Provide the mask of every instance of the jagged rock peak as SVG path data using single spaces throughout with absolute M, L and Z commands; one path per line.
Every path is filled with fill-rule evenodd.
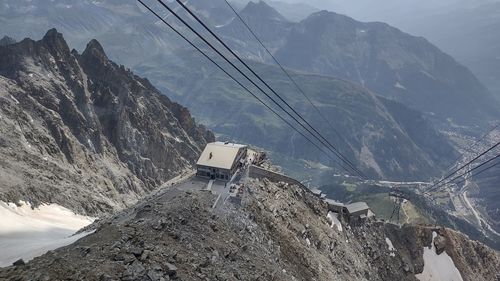
M 82 56 L 88 58 L 92 58 L 92 57 L 97 59 L 101 62 L 105 63 L 109 61 L 109 60 L 102 46 L 96 39 L 92 39 L 87 45 L 83 53 L 82 52 Z
M 16 40 L 8 36 L 4 36 L 1 40 L 0 38 L 0 46 L 5 46 L 10 45 L 16 43 Z
M 283 17 L 280 13 L 263 1 L 255 2 L 250 1 L 241 12 L 242 15 L 247 16 L 251 16 L 255 17 L 275 20 L 280 21 L 287 21 L 284 16 Z
M 70 50 L 62 34 L 58 32 L 55 28 L 51 28 L 53 29 L 48 30 L 44 37 L 42 39 L 43 44 L 44 44 L 52 51 L 64 54 L 69 54 Z
M 307 19 L 306 17 L 305 21 L 309 20 L 324 21 L 339 21 L 353 23 L 355 22 L 355 20 L 345 15 L 336 13 L 331 11 L 324 10 L 311 14 Z
M 197 124 L 188 111 L 164 96 L 149 83 L 108 59 L 102 47 L 95 39 L 89 42 L 84 54 L 80 55 L 75 51 L 70 52 L 61 34 L 52 28 L 39 42 L 28 38 L 19 43 L 0 48 L 0 155 L 0 159 L 17 165 L 6 167 L 0 164 L 0 174 L 19 174 L 19 181 L 0 176 L 0 200 L 6 202 L 29 201 L 34 205 L 56 203 L 81 214 L 97 214 L 108 213 L 134 203 L 139 198 L 173 177 L 190 168 L 207 142 L 215 140 L 213 134 Z M 35 193 L 26 190 L 32 186 L 36 186 Z M 39 149 L 24 149 L 28 144 Z M 9 148 L 16 149 L 14 154 Z

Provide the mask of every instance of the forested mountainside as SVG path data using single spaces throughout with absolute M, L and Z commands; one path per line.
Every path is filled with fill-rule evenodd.
M 447 165 L 457 153 L 447 139 L 435 130 L 431 124 L 418 112 L 409 109 L 400 103 L 388 101 L 374 95 L 365 89 L 347 81 L 324 76 L 291 73 L 335 128 L 335 132 L 321 117 L 307 101 L 275 67 L 253 62 L 253 67 L 266 78 L 279 93 L 284 93 L 286 99 L 323 132 L 327 138 L 371 176 L 399 179 L 405 175 L 409 178 L 418 178 L 422 175 L 431 175 Z M 329 159 L 265 108 L 256 100 L 214 67 L 206 63 L 205 59 L 196 53 L 187 51 L 175 53 L 174 57 L 154 60 L 137 66 L 138 72 L 147 73 L 152 80 L 159 81 L 157 85 L 162 91 L 190 108 L 195 115 L 206 122 L 207 126 L 229 139 L 234 139 L 293 157 L 330 163 Z M 193 67 L 203 63 L 203 67 Z M 405 111 L 410 115 L 403 117 Z
M 172 101 L 152 86 L 148 80 L 138 77 L 123 66 L 118 65 L 108 59 L 100 44 L 94 40 L 90 41 L 82 54 L 70 49 L 61 34 L 52 28 L 40 41 L 26 40 L 0 47 L 0 148 L 0 200 L 7 202 L 29 201 L 36 205 L 40 203 L 57 203 L 79 213 L 94 214 L 106 213 L 135 203 L 138 198 L 158 187 L 164 182 L 191 167 L 206 143 L 214 140 L 213 134 L 195 122 L 186 108 Z

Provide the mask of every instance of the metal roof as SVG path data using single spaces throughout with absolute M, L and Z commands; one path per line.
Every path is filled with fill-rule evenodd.
M 244 145 L 231 143 L 219 142 L 214 142 L 212 143 L 208 143 L 202 153 L 196 165 L 199 165 L 217 168 L 224 169 L 230 169 L 235 161 L 239 150 L 248 146 Z
M 352 214 L 360 211 L 368 210 L 369 208 L 369 206 L 364 202 L 356 202 L 354 203 L 348 204 L 345 206 L 347 209 L 348 213 Z
M 322 192 L 320 189 L 314 188 L 309 190 L 311 191 L 311 192 L 316 195 L 319 196 L 323 193 Z
M 346 206 L 342 203 L 331 199 L 326 198 L 322 200 L 325 200 L 323 201 L 329 204 L 330 205 L 341 207 L 342 207 Z

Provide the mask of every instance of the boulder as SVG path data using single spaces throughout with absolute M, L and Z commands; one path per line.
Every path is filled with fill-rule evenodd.
M 439 255 L 445 250 L 446 244 L 446 239 L 444 236 L 438 235 L 437 235 L 434 240 L 434 245 L 436 249 L 436 253 Z
M 176 275 L 177 271 L 177 267 L 173 264 L 171 263 L 167 263 L 165 264 L 166 268 L 166 273 L 170 276 Z
M 19 259 L 12 264 L 15 266 L 21 266 L 25 265 L 25 263 L 23 259 Z

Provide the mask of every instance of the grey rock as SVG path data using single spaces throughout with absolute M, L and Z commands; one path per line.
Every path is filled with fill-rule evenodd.
M 23 259 L 20 259 L 16 261 L 12 264 L 15 266 L 21 266 L 25 265 L 25 263 Z
M 147 274 L 148 277 L 153 281 L 159 281 L 164 280 L 162 272 L 157 270 L 149 270 Z
M 122 280 L 137 280 L 144 276 L 145 274 L 145 269 L 143 265 L 138 261 L 134 261 L 131 265 L 129 265 L 122 275 Z
M 440 235 L 437 235 L 434 240 L 434 245 L 436 248 L 436 252 L 439 256 L 445 249 L 446 245 L 446 238 Z
M 149 250 L 144 250 L 141 256 L 140 255 L 140 260 L 143 261 L 147 260 L 151 254 L 153 252 Z
M 128 253 L 130 253 L 137 257 L 139 257 L 143 254 L 144 250 L 144 249 L 145 248 L 134 246 L 130 248 L 129 247 Z
M 174 264 L 168 263 L 165 264 L 166 268 L 166 272 L 169 276 L 173 276 L 176 275 L 177 271 L 177 267 Z

